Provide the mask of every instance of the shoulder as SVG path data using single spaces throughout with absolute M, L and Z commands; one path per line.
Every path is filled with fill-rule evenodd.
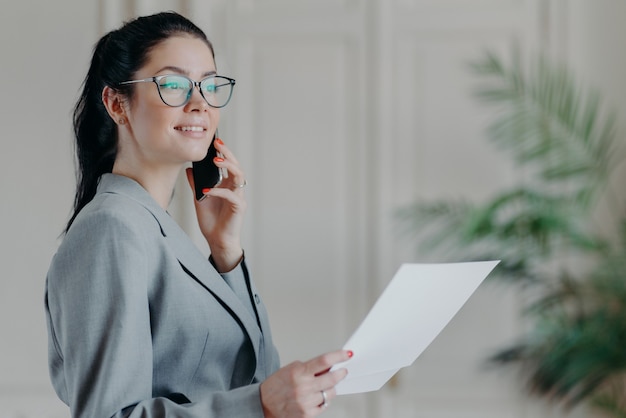
M 100 196 L 83 209 L 67 233 L 51 261 L 47 274 L 47 296 L 51 306 L 51 312 L 58 312 L 61 308 L 87 318 L 91 309 L 96 309 L 93 302 L 98 300 L 99 309 L 105 309 L 112 304 L 121 304 L 125 300 L 144 300 L 148 288 L 150 278 L 154 276 L 152 262 L 161 252 L 159 226 L 146 209 L 120 196 Z
M 64 241 L 72 241 L 76 239 L 86 238 L 92 240 L 97 240 L 99 236 L 104 235 L 109 236 L 113 234 L 120 238 L 138 238 L 153 235 L 160 232 L 159 223 L 148 209 L 140 203 L 125 195 L 113 193 L 100 193 L 90 203 L 83 208 L 66 234 Z
M 49 276 L 69 277 L 77 274 L 84 277 L 85 272 L 109 272 L 113 270 L 132 269 L 138 271 L 146 268 L 145 264 L 150 256 L 156 254 L 161 236 L 161 230 L 158 222 L 147 208 L 127 196 L 111 193 L 103 193 L 97 195 L 90 203 L 83 208 L 66 234 L 52 261 Z
M 105 173 L 99 180 L 97 192 L 93 199 L 81 210 L 68 232 L 68 236 L 78 230 L 84 229 L 93 230 L 104 229 L 109 230 L 113 227 L 123 228 L 129 228 L 138 232 L 161 231 L 160 222 L 169 216 L 137 181 L 125 176 L 109 173 Z

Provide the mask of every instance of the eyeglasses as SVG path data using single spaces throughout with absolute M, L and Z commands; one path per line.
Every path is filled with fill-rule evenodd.
M 201 95 L 210 106 L 216 108 L 221 108 L 227 105 L 231 97 L 235 83 L 234 79 L 222 76 L 212 75 L 203 79 L 199 82 L 182 75 L 162 75 L 140 80 L 132 80 L 119 83 L 119 85 L 123 85 L 146 82 L 155 82 L 161 99 L 167 105 L 173 107 L 178 107 L 183 106 L 188 103 L 191 98 L 194 87 L 198 87 Z

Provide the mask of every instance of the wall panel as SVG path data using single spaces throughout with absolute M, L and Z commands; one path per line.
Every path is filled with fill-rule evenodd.
M 329 10 L 338 13 L 358 6 L 361 0 L 300 0 L 296 1 L 286 0 L 233 0 L 236 4 L 237 12 L 243 14 L 248 13 L 252 14 L 265 13 L 278 13 L 282 16 L 293 14 L 299 15 L 306 14 L 310 16 L 310 13 L 328 15 Z
M 390 132 L 387 142 L 379 147 L 382 177 L 379 188 L 380 279 L 381 287 L 400 263 L 408 261 L 439 261 L 437 255 L 418 253 L 414 242 L 402 238 L 393 216 L 394 210 L 417 200 L 464 199 L 476 203 L 484 201 L 497 192 L 523 179 L 506 155 L 495 149 L 486 139 L 485 128 L 494 116 L 494 110 L 478 103 L 471 93 L 479 81 L 470 71 L 469 64 L 482 57 L 487 48 L 506 57 L 514 43 L 520 44 L 524 53 L 538 47 L 536 30 L 542 17 L 533 1 L 494 2 L 490 1 L 464 2 L 458 1 L 399 1 L 391 4 L 381 15 L 386 16 L 382 30 L 388 40 L 381 52 L 392 64 L 380 64 L 386 71 L 385 84 L 391 87 L 378 90 L 389 97 L 384 103 L 391 109 L 379 109 L 386 116 L 382 121 L 381 132 Z M 378 399 L 378 405 L 391 416 L 402 417 L 529 417 L 523 407 L 527 401 L 511 375 L 485 367 L 485 360 L 490 353 L 514 340 L 523 327 L 519 317 L 520 304 L 514 289 L 485 283 L 413 366 L 400 372 L 394 386 L 385 387 Z

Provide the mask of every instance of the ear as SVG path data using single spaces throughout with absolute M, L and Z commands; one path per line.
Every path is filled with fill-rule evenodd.
M 124 98 L 119 92 L 108 86 L 104 86 L 102 93 L 102 101 L 108 113 L 115 123 L 119 125 L 124 125 L 127 121 L 127 117 L 124 106 L 125 103 Z

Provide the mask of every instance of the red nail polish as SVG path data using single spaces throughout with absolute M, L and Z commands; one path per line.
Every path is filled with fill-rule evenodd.
M 215 157 L 214 160 L 214 161 L 219 163 L 224 162 L 224 159 L 219 157 Z
M 321 372 L 315 374 L 316 377 L 320 376 L 329 372 L 331 368 L 328 368 L 326 369 Z
M 223 145 L 224 143 L 220 138 L 216 138 L 215 140 L 219 145 Z
M 205 194 L 209 193 L 211 190 L 211 188 L 204 188 L 203 190 L 202 188 L 202 193 Z
M 347 352 L 349 358 L 352 358 L 353 357 L 353 353 L 350 349 L 348 352 L 348 354 Z

